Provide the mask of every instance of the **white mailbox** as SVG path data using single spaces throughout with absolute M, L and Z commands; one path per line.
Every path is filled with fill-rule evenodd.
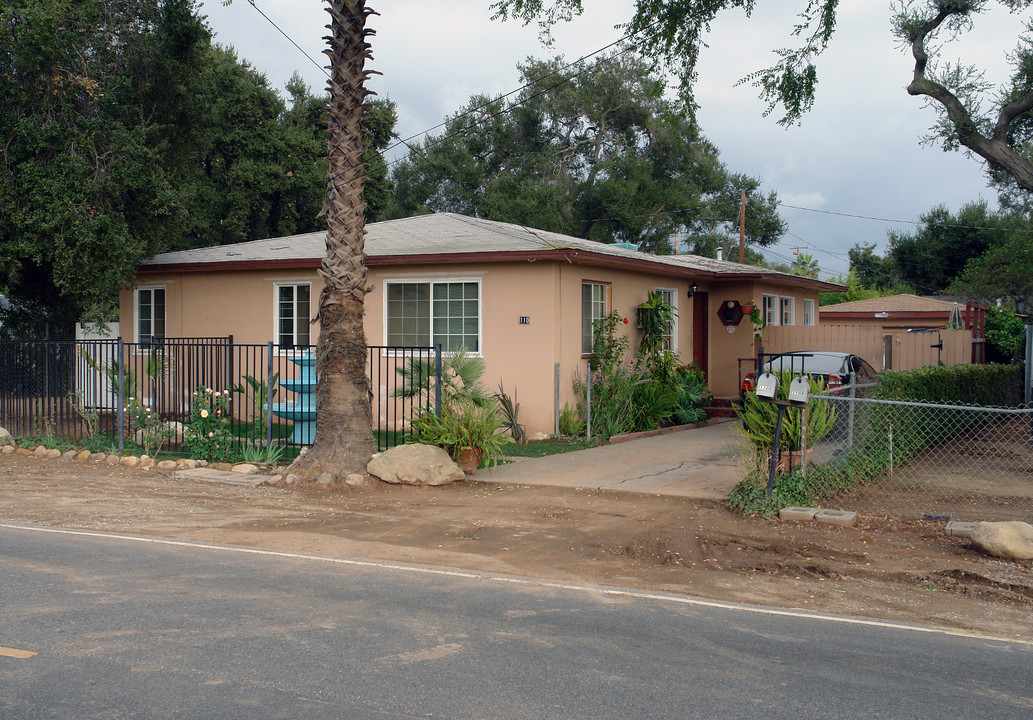
M 779 382 L 777 376 L 769 372 L 764 372 L 756 379 L 756 392 L 758 399 L 766 401 L 772 401 L 776 399 Z
M 810 386 L 808 378 L 804 376 L 798 376 L 792 380 L 789 389 L 788 396 L 788 400 L 791 405 L 798 406 L 805 406 L 809 399 Z

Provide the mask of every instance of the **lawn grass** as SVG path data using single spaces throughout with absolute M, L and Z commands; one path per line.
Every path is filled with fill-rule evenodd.
M 505 446 L 504 455 L 510 457 L 541 457 L 575 451 L 599 446 L 599 443 L 587 441 L 583 439 L 553 438 L 545 440 L 529 442 L 525 444 L 512 444 Z

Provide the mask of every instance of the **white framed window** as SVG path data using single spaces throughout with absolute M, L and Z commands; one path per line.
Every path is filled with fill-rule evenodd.
M 664 350 L 673 352 L 677 352 L 677 343 L 678 309 L 677 302 L 678 294 L 677 290 L 672 288 L 661 288 L 659 287 L 654 290 L 659 293 L 664 303 L 672 308 L 672 321 L 664 334 Z
M 582 355 L 593 355 L 594 339 L 594 322 L 605 318 L 608 313 L 608 305 L 609 285 L 604 283 L 588 282 L 582 282 Z
M 162 340 L 165 336 L 165 310 L 166 290 L 164 286 L 138 287 L 135 294 L 136 312 L 136 341 L 141 344 L 149 344 L 156 340 Z
M 762 294 L 762 308 L 764 323 L 768 326 L 778 326 L 780 323 L 779 309 L 778 304 L 779 296 L 768 294 Z
M 311 345 L 311 287 L 309 283 L 275 284 L 276 306 L 276 321 L 275 334 L 277 346 L 282 349 L 290 349 Z
M 782 296 L 780 299 L 780 306 L 781 324 L 784 326 L 791 326 L 795 325 L 795 298 L 793 297 Z
M 386 344 L 393 347 L 414 346 L 425 347 L 440 343 L 444 352 L 455 352 L 461 349 L 480 354 L 481 350 L 481 284 L 479 279 L 470 280 L 420 281 L 389 281 L 385 283 Z
M 812 299 L 804 299 L 803 303 L 804 305 L 804 326 L 811 326 L 815 325 L 815 301 Z

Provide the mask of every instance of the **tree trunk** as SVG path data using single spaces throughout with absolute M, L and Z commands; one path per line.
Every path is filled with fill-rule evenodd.
M 371 55 L 364 21 L 373 12 L 365 8 L 365 0 L 328 0 L 331 19 L 328 55 L 331 59 L 329 118 L 329 176 L 325 209 L 328 227 L 327 252 L 319 272 L 324 284 L 320 297 L 318 315 L 320 330 L 317 349 L 316 434 L 313 447 L 293 464 L 292 471 L 303 479 L 315 479 L 327 472 L 337 480 L 350 473 L 363 472 L 376 447 L 372 435 L 370 380 L 366 376 L 367 352 L 363 322 L 363 302 L 368 289 L 364 253 L 364 145 L 363 123 L 367 110 L 364 82 L 368 74 L 363 65 Z

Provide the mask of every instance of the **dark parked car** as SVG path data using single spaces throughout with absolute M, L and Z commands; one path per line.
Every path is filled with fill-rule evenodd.
M 876 371 L 869 363 L 859 356 L 848 353 L 825 351 L 795 351 L 768 357 L 760 371 L 785 372 L 810 375 L 824 379 L 828 393 L 834 393 L 850 381 L 850 372 L 854 372 L 858 384 L 869 382 L 876 376 Z M 740 397 L 754 390 L 756 374 L 751 372 L 743 380 L 740 390 Z

